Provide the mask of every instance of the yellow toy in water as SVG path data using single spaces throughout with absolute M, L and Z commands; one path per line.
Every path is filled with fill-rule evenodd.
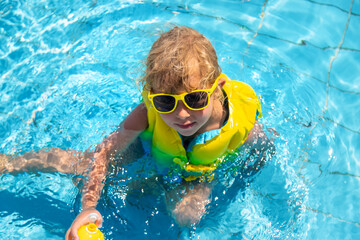
M 100 231 L 95 223 L 95 222 L 98 217 L 98 215 L 96 214 L 89 214 L 90 224 L 80 227 L 78 231 L 78 237 L 79 235 L 80 240 L 104 240 L 104 234 Z
M 98 228 L 96 224 L 92 223 L 85 225 L 79 228 L 78 233 L 80 240 L 104 240 L 104 235 Z

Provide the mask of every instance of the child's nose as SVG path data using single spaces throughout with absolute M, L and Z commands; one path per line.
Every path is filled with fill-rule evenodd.
M 190 116 L 190 112 L 188 111 L 190 111 L 181 100 L 179 100 L 177 106 L 175 110 L 175 112 L 178 118 L 183 119 L 184 119 Z

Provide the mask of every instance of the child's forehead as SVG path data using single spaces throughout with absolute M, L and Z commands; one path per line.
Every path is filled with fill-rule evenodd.
M 193 79 L 192 80 L 188 79 L 189 80 L 184 80 L 184 82 L 179 82 L 172 84 L 165 84 L 167 83 L 161 84 L 157 84 L 157 86 L 154 86 L 152 87 L 152 91 L 159 93 L 175 94 L 179 94 L 185 92 L 190 92 L 197 89 L 201 89 L 202 88 L 199 80 Z
M 177 94 L 185 92 L 191 92 L 191 91 L 199 89 L 203 89 L 204 87 L 201 81 L 201 77 L 199 76 L 193 75 L 186 78 L 185 78 L 176 82 L 171 82 L 174 84 L 166 84 L 166 82 L 162 82 L 165 84 L 157 84 L 157 86 L 153 86 L 152 89 L 154 92 L 172 94 Z M 168 81 L 166 79 L 163 81 Z M 169 81 L 171 81 L 172 80 L 168 80 Z
M 185 92 L 190 92 L 194 90 L 201 89 L 205 88 L 203 78 L 198 62 L 192 59 L 188 61 L 186 70 L 180 74 L 172 71 L 168 71 L 168 74 L 163 74 L 162 77 L 157 79 L 156 83 L 152 85 L 152 90 L 155 92 L 171 94 L 177 94 Z

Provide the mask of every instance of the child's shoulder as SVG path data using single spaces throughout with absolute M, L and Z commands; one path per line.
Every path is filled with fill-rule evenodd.
M 142 131 L 146 129 L 148 125 L 147 110 L 147 109 L 144 103 L 140 103 L 127 117 L 124 121 L 123 123 L 123 127 L 128 130 Z

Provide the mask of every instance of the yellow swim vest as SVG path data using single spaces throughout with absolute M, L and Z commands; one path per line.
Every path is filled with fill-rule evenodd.
M 189 152 L 183 146 L 181 137 L 176 130 L 170 127 L 164 122 L 159 113 L 154 110 L 147 97 L 149 92 L 144 90 L 142 95 L 147 108 L 147 112 L 149 127 L 142 133 L 141 137 L 143 140 L 151 142 L 151 154 L 154 157 L 158 167 L 162 170 L 176 166 L 181 168 L 183 177 L 188 180 L 192 180 L 197 178 L 202 175 L 210 174 L 224 158 L 227 154 L 232 152 L 244 143 L 257 118 L 261 117 L 261 106 L 260 101 L 251 87 L 245 83 L 238 81 L 231 80 L 223 73 L 221 77 L 227 79 L 222 89 L 225 91 L 228 101 L 229 115 L 228 120 L 224 126 L 220 129 L 220 133 L 203 144 L 195 144 Z

